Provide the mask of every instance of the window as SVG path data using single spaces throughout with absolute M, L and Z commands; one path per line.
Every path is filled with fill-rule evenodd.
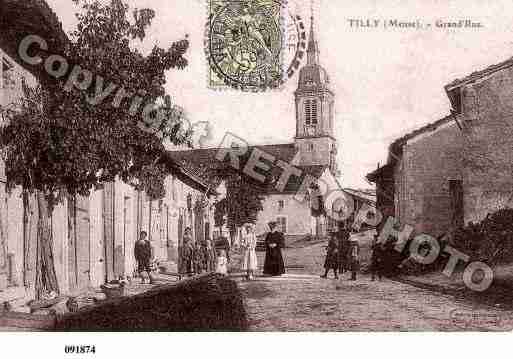
M 305 124 L 308 125 L 316 125 L 318 120 L 317 115 L 317 100 L 315 99 L 308 99 L 306 100 L 305 101 Z
M 311 114 L 312 124 L 317 124 L 317 101 L 315 100 L 310 100 L 312 101 L 312 105 Z
M 278 207 L 279 211 L 282 211 L 284 208 L 284 200 L 279 200 L 278 203 Z
M 283 216 L 279 216 L 276 221 L 277 223 L 277 230 L 285 234 L 287 231 L 287 218 Z
M 306 100 L 305 103 L 305 121 L 306 125 L 310 125 L 311 123 L 311 107 L 310 100 Z

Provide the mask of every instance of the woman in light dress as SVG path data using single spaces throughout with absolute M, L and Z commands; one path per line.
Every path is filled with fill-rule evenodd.
M 228 271 L 227 266 L 228 263 L 225 250 L 223 249 L 221 249 L 218 256 L 217 255 L 217 260 L 216 273 L 222 274 L 223 275 L 227 275 Z
M 242 231 L 241 246 L 244 252 L 242 268 L 247 274 L 247 280 L 252 280 L 254 276 L 254 273 L 257 269 L 257 261 L 256 250 L 257 240 L 253 223 L 246 223 L 243 227 Z

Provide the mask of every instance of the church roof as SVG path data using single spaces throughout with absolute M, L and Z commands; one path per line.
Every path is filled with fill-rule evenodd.
M 228 155 L 223 161 L 218 160 L 216 157 L 220 148 L 210 148 L 208 149 L 197 149 L 178 151 L 168 151 L 166 155 L 196 177 L 208 182 L 211 188 L 216 188 L 231 168 Z M 271 170 L 265 174 L 268 181 L 264 184 L 259 183 L 255 181 L 254 184 L 259 187 L 267 194 L 292 193 L 296 193 L 300 188 L 306 175 L 312 176 L 315 178 L 319 178 L 329 166 L 322 165 L 302 166 L 294 166 L 301 171 L 301 177 L 291 176 L 285 187 L 284 191 L 278 191 L 274 186 L 273 181 L 278 179 L 282 172 L 281 168 L 270 163 Z M 276 161 L 280 160 L 288 163 L 292 163 L 297 151 L 294 143 L 286 144 L 250 146 L 245 156 L 241 156 L 240 161 L 240 168 L 244 167 L 253 149 L 257 148 L 275 157 Z
M 320 65 L 319 56 L 319 47 L 315 36 L 314 25 L 314 19 L 312 15 L 309 38 L 307 49 L 307 65 L 301 68 L 299 73 L 298 90 L 316 90 L 326 88 L 329 83 L 329 77 L 327 71 Z
M 298 90 L 305 90 L 322 88 L 326 88 L 329 83 L 329 77 L 327 72 L 321 65 L 315 64 L 317 65 L 306 65 L 300 70 L 299 75 Z
M 216 157 L 218 153 L 222 148 L 208 148 L 206 149 L 196 149 L 176 151 L 168 151 L 167 155 L 176 162 L 188 169 L 192 173 L 215 186 L 219 183 L 221 178 L 229 166 L 229 157 L 227 156 L 223 161 L 219 161 Z M 241 161 L 241 167 L 242 169 L 254 147 L 258 149 L 274 156 L 277 160 L 281 160 L 290 164 L 296 153 L 295 143 L 288 143 L 286 144 L 250 146 L 246 152 L 247 156 L 242 156 Z
M 297 193 L 301 188 L 302 183 L 307 175 L 311 176 L 317 179 L 324 173 L 328 166 L 324 165 L 311 165 L 307 166 L 294 166 L 301 171 L 302 175 L 299 177 L 295 176 L 291 176 L 285 187 L 283 191 L 279 191 L 275 186 L 271 184 L 266 192 L 269 194 L 278 194 L 282 193 L 286 194 Z M 283 171 L 278 167 L 273 169 L 271 173 L 273 177 L 272 180 L 277 180 Z

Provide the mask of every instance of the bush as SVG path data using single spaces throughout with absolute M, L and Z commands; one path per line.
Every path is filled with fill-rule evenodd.
M 511 261 L 513 258 L 513 209 L 502 209 L 489 215 L 479 223 L 471 223 L 455 232 L 453 239 L 453 244 L 457 249 L 471 257 L 471 260 L 478 260 L 494 264 L 498 262 Z
M 96 307 L 91 307 L 75 313 L 67 314 L 59 318 L 56 327 L 56 331 L 243 331 L 248 329 L 248 323 L 242 295 L 236 283 L 232 280 L 217 274 L 210 274 L 192 279 L 183 281 L 175 285 L 164 285 L 132 297 L 126 297 L 104 303 Z

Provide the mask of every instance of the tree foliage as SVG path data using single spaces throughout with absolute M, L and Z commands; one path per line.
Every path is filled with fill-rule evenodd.
M 156 47 L 146 56 L 133 47 L 135 43 L 143 40 L 155 14 L 151 9 L 134 10 L 130 17 L 129 7 L 121 0 L 112 0 L 107 3 L 95 0 L 72 0 L 81 6 L 82 10 L 77 16 L 78 26 L 71 36 L 70 42 L 63 52 L 67 61 L 91 72 L 94 78 L 89 88 L 82 90 L 75 87 L 67 90 L 65 77 L 57 82 L 53 88 L 35 89 L 24 88 L 25 97 L 16 108 L 3 112 L 8 118 L 8 125 L 1 130 L 0 138 L 6 165 L 6 173 L 9 186 L 21 185 L 28 189 L 39 190 L 49 195 L 62 192 L 73 194 L 87 195 L 92 188 L 113 180 L 117 177 L 144 190 L 153 198 L 163 195 L 163 181 L 167 170 L 159 161 L 164 150 L 163 139 L 168 139 L 175 144 L 186 143 L 190 134 L 180 130 L 180 113 L 172 104 L 164 89 L 166 71 L 172 69 L 182 69 L 188 64 L 184 56 L 189 45 L 187 38 L 176 42 L 167 49 Z M 140 116 L 130 116 L 127 110 L 130 106 L 128 97 L 118 106 L 114 105 L 116 95 L 122 87 L 128 94 L 140 96 L 144 103 L 160 103 L 166 116 L 158 134 L 143 130 L 140 125 Z M 113 83 L 115 88 L 101 103 L 91 104 L 97 88 L 106 89 Z
M 263 203 L 264 197 L 261 189 L 250 183 L 242 175 L 234 174 L 227 179 L 226 184 L 226 205 L 227 225 L 232 230 L 246 223 L 256 223 L 258 212 L 263 210 Z
M 219 228 L 223 227 L 226 223 L 227 206 L 227 202 L 226 198 L 224 198 L 219 201 L 215 203 L 214 212 L 214 225 Z

